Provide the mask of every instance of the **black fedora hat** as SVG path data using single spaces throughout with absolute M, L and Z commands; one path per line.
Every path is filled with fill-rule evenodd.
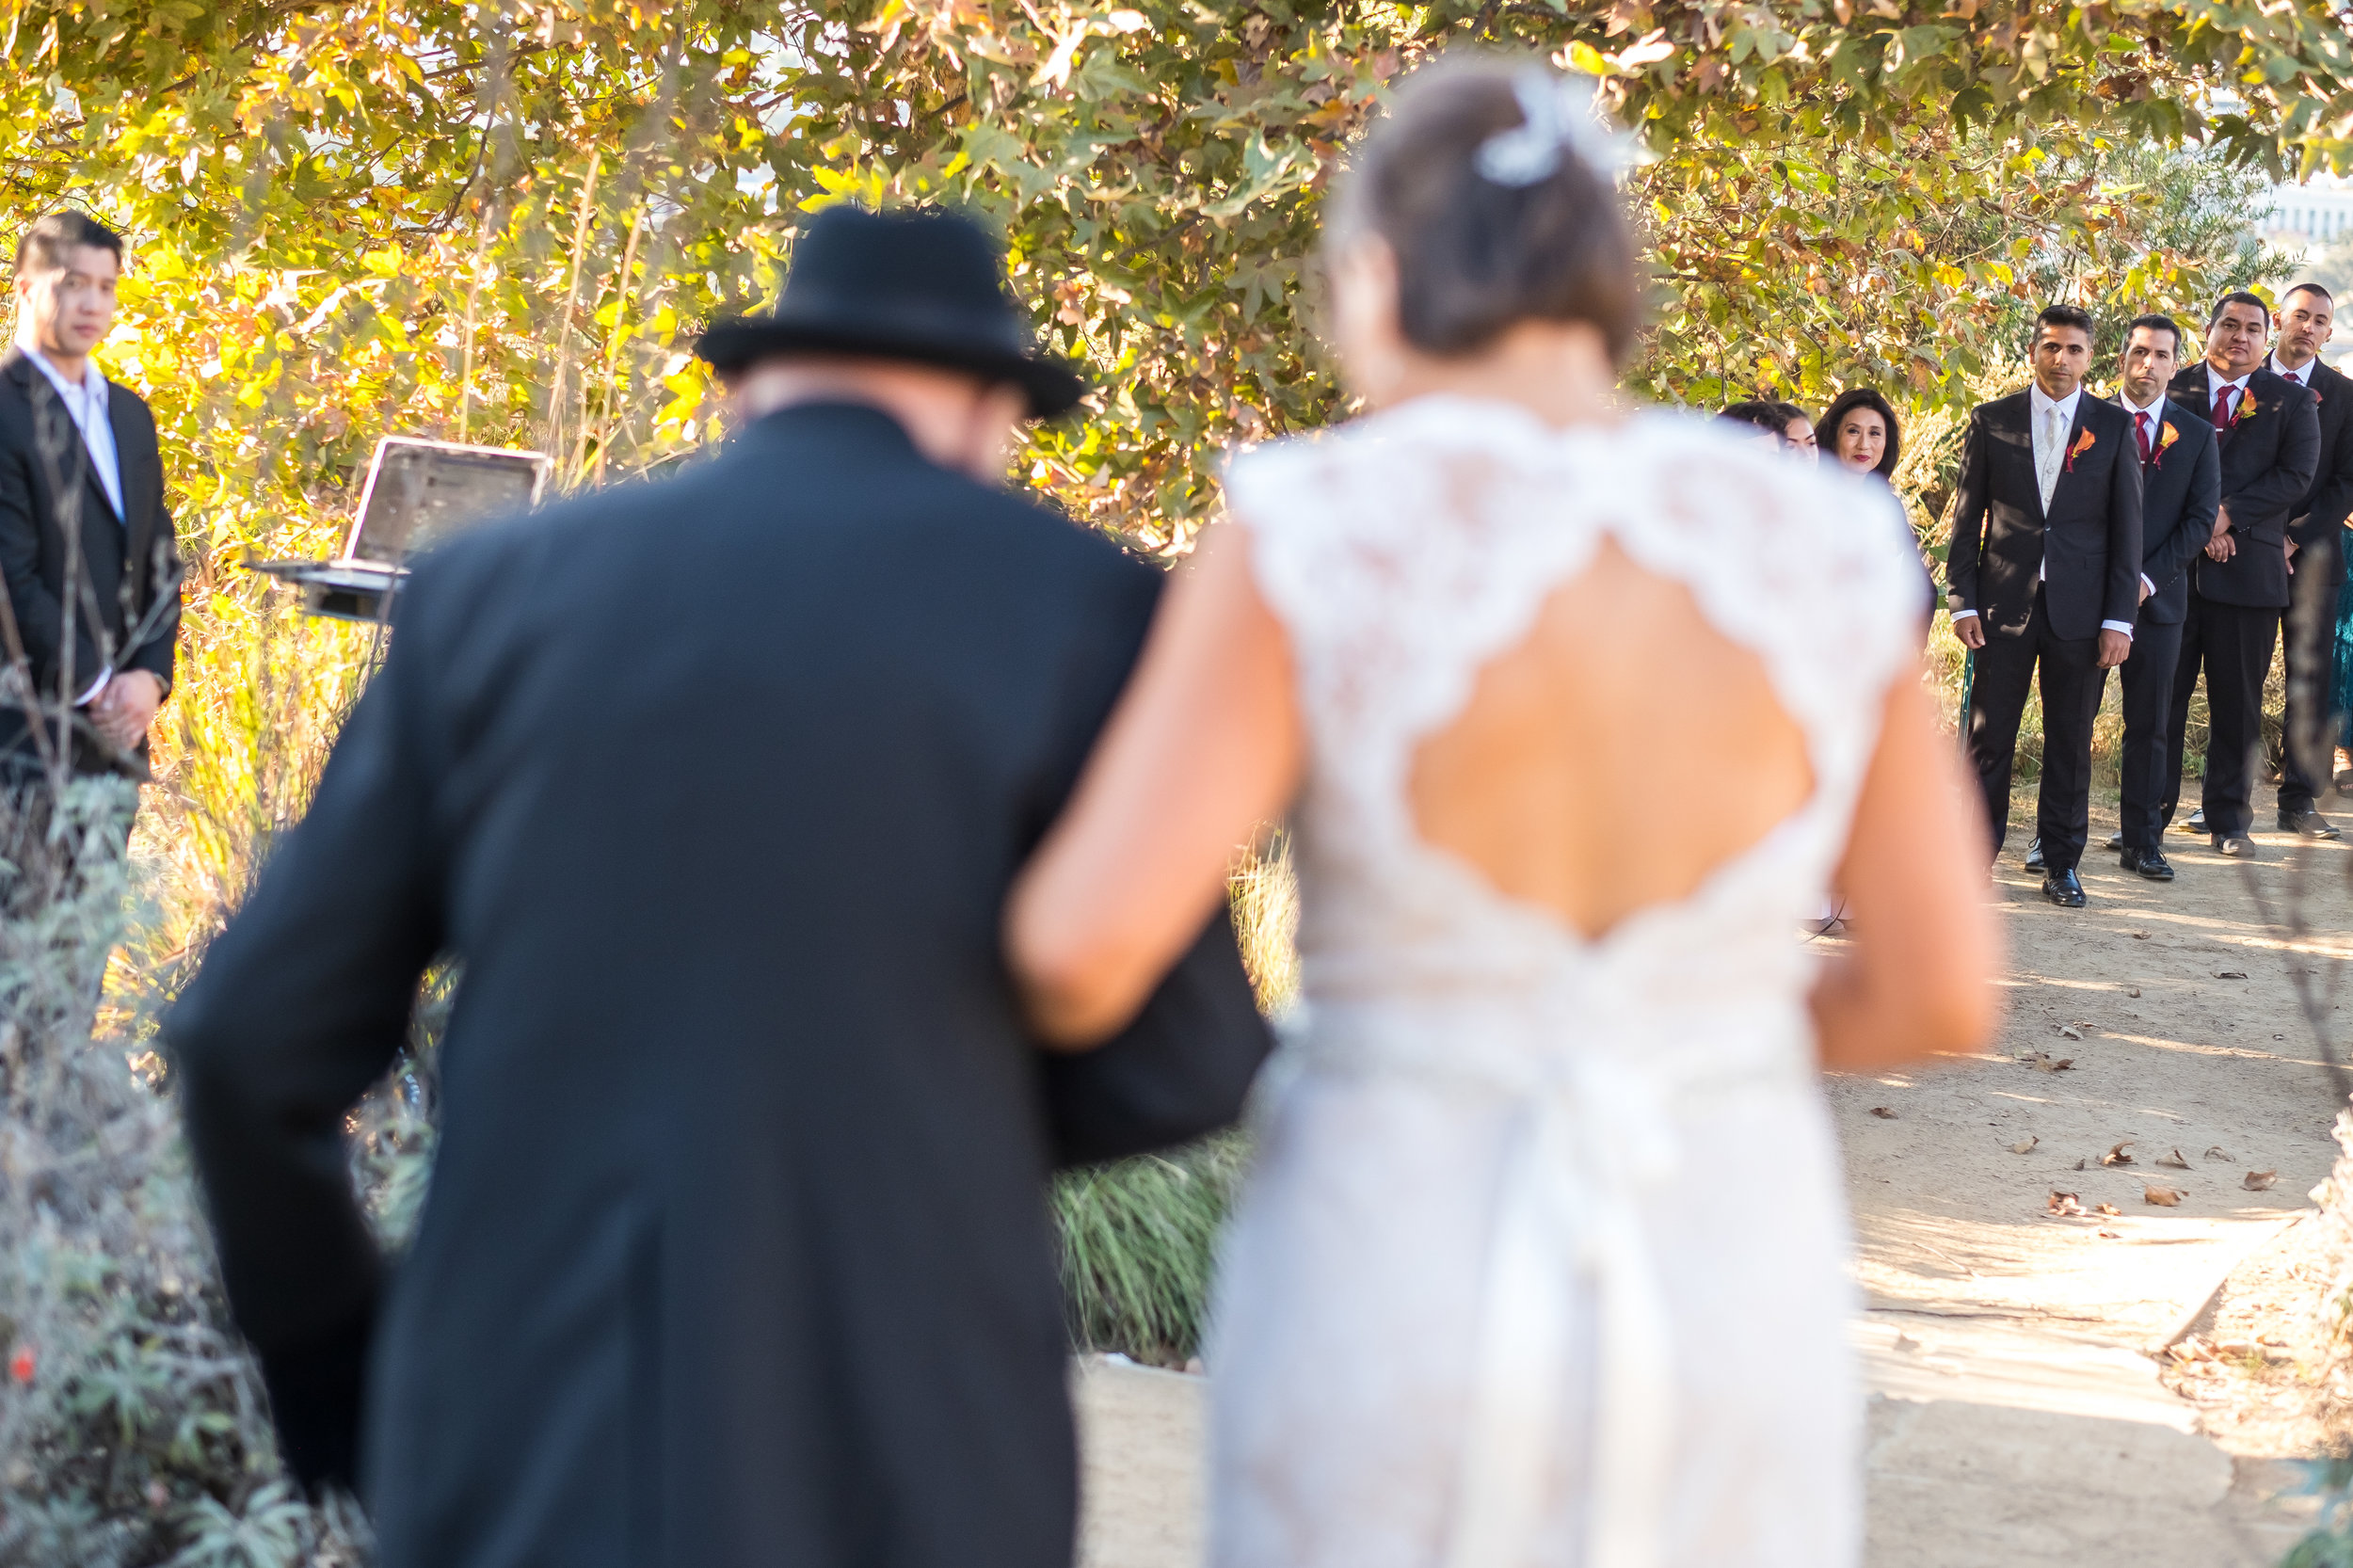
M 1028 323 L 1006 290 L 999 250 L 980 225 L 962 214 L 937 209 L 906 209 L 879 213 L 841 203 L 823 210 L 802 233 L 794 247 L 785 284 L 773 312 L 721 321 L 702 334 L 696 352 L 721 373 L 739 370 L 760 359 L 801 354 L 840 354 L 905 360 L 968 370 L 1022 388 L 1033 417 L 1051 418 L 1076 406 L 1086 386 L 1074 366 L 1039 353 Z

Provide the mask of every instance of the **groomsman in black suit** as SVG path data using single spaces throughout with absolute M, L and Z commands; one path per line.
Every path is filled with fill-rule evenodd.
M 2286 292 L 2273 319 L 2278 335 L 2266 369 L 2313 392 L 2320 441 L 2317 471 L 2302 500 L 2292 509 L 2287 550 L 2293 578 L 2284 648 L 2287 681 L 2282 774 L 2277 803 L 2280 829 L 2320 839 L 2337 839 L 2340 833 L 2316 811 L 2316 801 L 2328 787 L 2330 730 L 2329 711 L 2333 641 L 2344 573 L 2343 531 L 2348 513 L 2353 513 L 2353 380 L 2321 362 L 2317 356 L 2333 335 L 2333 298 L 2326 288 L 2307 281 Z
M 1996 856 L 2006 834 L 2010 779 L 2020 719 L 2039 674 L 2045 736 L 2037 820 L 2046 898 L 2063 907 L 2081 907 L 2086 900 L 2076 871 L 2087 839 L 2090 739 L 2105 672 L 2127 660 L 2140 595 L 2141 474 L 2132 423 L 2121 408 L 2083 394 L 2093 338 L 2091 318 L 2078 308 L 2055 304 L 2039 314 L 2031 352 L 2034 378 L 2028 389 L 1974 409 L 1964 445 L 1948 561 L 1948 591 L 1955 635 L 1977 655 L 1968 720 L 1969 753 L 1981 785 Z
M 2200 667 L 2206 674 L 2210 716 L 2201 811 L 2190 819 L 2190 831 L 2206 833 L 2219 854 L 2253 857 L 2251 797 L 2253 760 L 2261 740 L 2262 691 L 2289 597 L 2288 523 L 2317 471 L 2319 437 L 2312 392 L 2264 367 L 2270 312 L 2256 295 L 2241 292 L 2223 296 L 2210 319 L 2204 362 L 2180 373 L 2168 392 L 2170 402 L 2205 414 L 2218 434 L 2222 498 L 2214 536 L 2195 565 L 2168 728 L 2167 797 L 2162 814 L 2169 824 L 2178 805 L 2184 728 Z
M 2166 745 L 2172 691 L 2189 596 L 2189 568 L 2212 537 L 2219 499 L 2219 452 L 2211 422 L 2169 403 L 2166 393 L 2185 345 L 2180 325 L 2167 315 L 2139 316 L 2130 325 L 2117 403 L 2133 422 L 2137 450 L 2142 466 L 2142 599 L 2131 654 L 2121 669 L 2123 716 L 2121 830 L 2108 841 L 2127 870 L 2153 881 L 2171 881 L 2175 873 L 2160 849 L 2166 766 L 2179 752 Z

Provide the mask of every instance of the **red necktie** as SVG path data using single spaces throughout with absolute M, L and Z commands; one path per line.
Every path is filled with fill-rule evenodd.
M 2140 456 L 2145 465 L 2153 456 L 2153 446 L 2150 427 L 2151 416 L 2145 411 L 2136 411 L 2136 429 Z
M 2213 425 L 2218 430 L 2228 430 L 2232 423 L 2231 410 L 2238 391 L 2236 387 L 2225 386 L 2217 392 L 2212 413 Z

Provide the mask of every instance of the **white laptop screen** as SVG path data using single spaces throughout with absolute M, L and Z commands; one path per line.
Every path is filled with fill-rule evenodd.
M 537 453 L 466 446 L 404 438 L 385 438 L 378 445 L 344 557 L 398 567 L 410 555 L 481 521 L 526 510 L 537 498 L 549 462 Z

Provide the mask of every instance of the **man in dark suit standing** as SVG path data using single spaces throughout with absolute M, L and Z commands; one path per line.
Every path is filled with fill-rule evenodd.
M 2273 317 L 2277 337 L 2266 369 L 2313 392 L 2319 433 L 2319 456 L 2314 478 L 2291 515 L 2287 551 L 2292 578 L 2284 644 L 2286 696 L 2282 725 L 2285 742 L 2277 804 L 2279 829 L 2331 840 L 2341 835 L 2315 808 L 2329 786 L 2331 738 L 2335 731 L 2329 710 L 2338 602 L 2344 577 L 2343 534 L 2346 517 L 2353 512 L 2353 380 L 2320 361 L 2319 354 L 2333 335 L 2333 297 L 2320 284 L 2306 282 L 2288 290 Z
M 308 1481 L 360 1479 L 386 1568 L 488 1568 L 495 1564 L 1068 1568 L 1076 1484 L 1064 1319 L 1045 1183 L 1056 1164 L 1147 1150 L 1229 1122 L 1268 1044 L 1222 911 L 1136 1025 L 1093 1058 L 1045 1053 L 1024 1025 L 1000 946 L 1007 888 L 1063 804 L 1142 644 L 1161 576 L 1106 539 L 1000 488 L 1016 422 L 1074 408 L 1078 375 L 1038 355 L 985 232 L 959 216 L 831 208 L 803 229 L 776 312 L 715 328 L 701 343 L 747 422 L 713 460 L 472 533 L 427 555 L 401 594 L 390 657 L 348 721 L 311 807 L 165 1024 L 235 1318 L 259 1353 L 287 1456 Z M 461 991 L 439 1057 L 443 1119 L 429 1203 L 396 1272 L 378 1254 L 346 1180 L 343 1115 L 402 1047 L 421 971 L 440 952 L 463 961 Z M 619 627 L 661 629 L 629 660 L 613 657 Z
M 16 340 L 0 365 L 0 563 L 13 616 L 12 635 L 0 639 L 0 659 L 22 660 L 42 724 L 38 731 L 27 721 L 26 695 L 14 680 L 0 686 L 0 754 L 20 784 L 53 760 L 72 771 L 144 771 L 133 760 L 171 684 L 179 617 L 179 566 L 152 415 L 140 396 L 107 380 L 89 356 L 113 325 L 123 243 L 113 232 L 82 214 L 65 211 L 40 218 L 19 241 L 15 263 Z
M 2082 393 L 2092 348 L 2092 320 L 2074 306 L 2051 306 L 2037 320 L 2031 351 L 2034 378 L 2028 389 L 1973 409 L 1964 445 L 1948 559 L 1948 593 L 1955 635 L 1977 655 L 1967 727 L 1969 754 L 1982 788 L 1995 855 L 2006 835 L 2010 779 L 2020 719 L 2039 675 L 2045 733 L 2037 822 L 2045 897 L 2063 907 L 2081 907 L 2086 900 L 2076 871 L 2087 839 L 2091 733 L 2105 669 L 2123 664 L 2131 649 L 2142 560 L 2140 471 L 2132 424 L 2121 408 Z
M 2251 795 L 2254 763 L 2261 742 L 2262 692 L 2289 596 L 2287 529 L 2294 506 L 2304 497 L 2317 469 L 2318 426 L 2310 392 L 2263 368 L 2270 312 L 2252 293 L 2232 293 L 2219 299 L 2208 325 L 2205 360 L 2178 374 L 2167 395 L 2173 404 L 2205 415 L 2218 434 L 2222 497 L 2214 536 L 2195 564 L 2169 723 L 2168 791 L 2162 814 L 2169 824 L 2178 805 L 2181 754 L 2188 708 L 2201 664 L 2206 678 L 2210 715 L 2201 810 L 2188 824 L 2225 856 L 2253 857 Z
M 2189 590 L 2189 566 L 2212 537 L 2219 499 L 2219 461 L 2215 431 L 2208 420 L 2170 405 L 2166 394 L 2185 344 L 2182 329 L 2172 317 L 2144 314 L 2131 323 L 2121 369 L 2118 405 L 2132 422 L 2142 478 L 2142 597 L 2131 653 L 2121 669 L 2123 719 L 2121 830 L 2109 846 L 2120 850 L 2122 868 L 2153 881 L 2171 881 L 2175 873 L 2161 850 L 2164 768 L 2174 755 L 2165 743 Z

